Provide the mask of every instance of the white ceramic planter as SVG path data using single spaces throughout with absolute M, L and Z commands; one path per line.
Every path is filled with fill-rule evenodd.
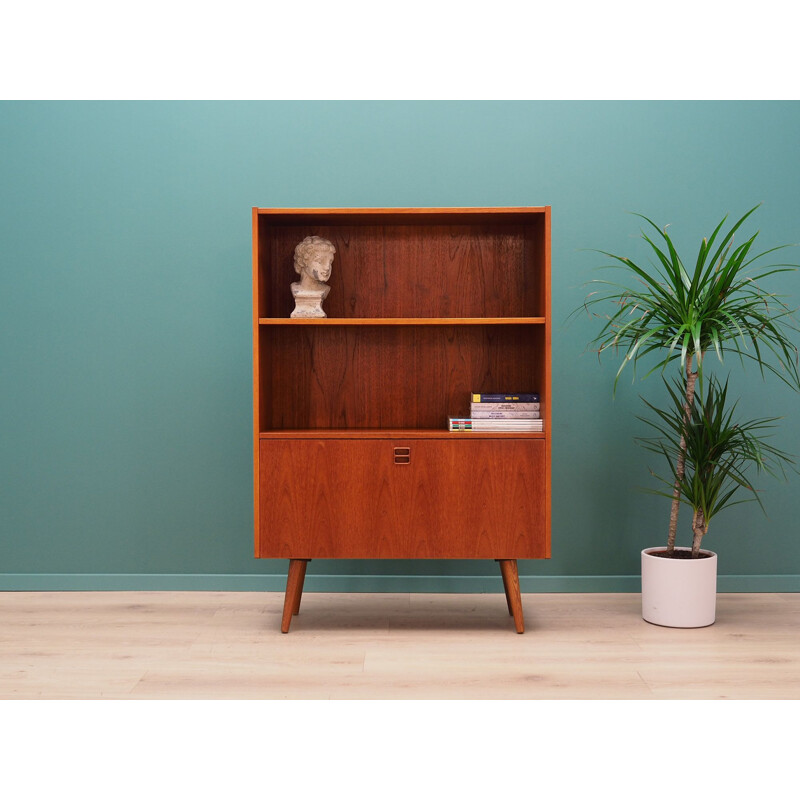
M 715 622 L 716 598 L 717 554 L 705 550 L 699 552 L 710 554 L 709 558 L 687 559 L 670 559 L 649 555 L 654 551 L 665 550 L 664 546 L 644 549 L 641 555 L 642 585 L 642 616 L 646 621 L 663 626 L 684 628 L 705 627 Z M 691 550 L 684 547 L 676 547 L 675 550 Z

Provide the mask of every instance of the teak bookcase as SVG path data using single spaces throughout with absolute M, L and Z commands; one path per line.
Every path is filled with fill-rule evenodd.
M 307 563 L 313 558 L 492 559 L 499 561 L 509 611 L 520 634 L 524 627 L 516 559 L 550 558 L 551 342 L 550 301 L 550 207 L 525 208 L 343 209 L 253 209 L 253 272 L 255 557 L 290 559 L 281 631 L 288 632 L 292 616 L 298 613 Z M 447 416 L 468 416 L 471 392 L 539 392 L 545 431 L 539 433 L 448 432 Z M 294 247 L 309 234 L 327 238 L 337 247 L 323 319 L 289 319 L 294 303 L 289 286 L 297 277 L 293 267 Z

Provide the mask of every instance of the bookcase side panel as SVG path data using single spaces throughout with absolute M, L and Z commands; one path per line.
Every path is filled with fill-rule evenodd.
M 260 247 L 261 238 L 259 229 L 260 221 L 257 209 L 252 208 L 252 329 L 253 333 L 252 346 L 253 359 L 252 368 L 253 392 L 253 420 L 254 442 L 253 452 L 254 462 L 254 483 L 253 490 L 255 541 L 255 556 L 259 557 L 259 520 L 260 498 L 259 462 L 260 450 L 259 434 L 264 424 L 265 417 L 261 412 L 261 385 L 262 363 L 260 350 L 259 319 L 262 313 L 260 298 L 261 270 Z
M 544 368 L 543 395 L 546 401 L 545 418 L 545 484 L 544 489 L 547 541 L 546 557 L 551 558 L 552 472 L 552 444 L 553 430 L 552 421 L 553 399 L 552 372 L 552 333 L 553 329 L 552 308 L 552 264 L 551 207 L 544 208 L 543 223 L 544 233 L 541 247 L 543 252 L 543 280 L 545 324 L 543 332 L 544 340 L 542 347 Z

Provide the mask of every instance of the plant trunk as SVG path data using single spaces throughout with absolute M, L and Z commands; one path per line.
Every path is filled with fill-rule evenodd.
M 679 446 L 679 453 L 676 465 L 676 480 L 674 486 L 671 510 L 667 546 L 667 553 L 673 553 L 675 545 L 678 515 L 680 504 L 680 485 L 684 476 L 686 447 L 685 435 L 682 430 Z M 688 355 L 686 365 L 686 392 L 684 406 L 683 426 L 685 430 L 691 419 L 692 408 L 694 404 L 695 388 L 698 372 L 692 370 L 692 355 Z M 698 363 L 702 358 L 702 353 L 698 357 Z
M 694 533 L 692 548 L 692 558 L 697 558 L 701 547 L 702 539 L 706 532 L 707 526 L 702 509 L 697 509 L 694 513 L 692 524 L 692 528 Z

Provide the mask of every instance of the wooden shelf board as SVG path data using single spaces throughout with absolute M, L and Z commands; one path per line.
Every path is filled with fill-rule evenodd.
M 389 326 L 408 325 L 527 325 L 543 325 L 547 322 L 545 317 L 481 317 L 459 318 L 419 318 L 415 317 L 389 318 L 279 318 L 268 317 L 259 319 L 259 325 L 278 325 L 282 326 L 309 325 L 321 326 L 330 325 L 385 325 Z
M 260 431 L 259 439 L 285 439 L 290 438 L 305 439 L 309 438 L 352 439 L 409 439 L 414 438 L 425 439 L 436 438 L 469 439 L 479 438 L 526 439 L 546 439 L 546 432 L 508 431 L 449 431 L 444 429 L 292 429 L 282 430 Z

